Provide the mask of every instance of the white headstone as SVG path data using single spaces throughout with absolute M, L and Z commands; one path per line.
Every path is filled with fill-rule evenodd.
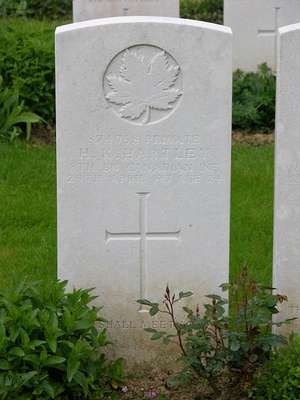
M 175 17 L 179 17 L 179 0 L 73 0 L 73 18 L 74 22 L 79 22 L 92 19 L 112 17 L 123 16 L 156 16 Z
M 274 280 L 273 286 L 277 288 L 280 293 L 288 296 L 289 300 L 283 307 L 283 314 L 279 314 L 279 318 L 300 317 L 300 23 L 280 29 L 279 38 L 280 42 L 278 64 L 277 99 L 276 144 L 275 197 L 275 229 L 274 252 L 274 264 L 273 268 Z M 292 324 L 290 329 L 295 329 L 300 333 L 300 319 Z
M 224 25 L 231 27 L 233 32 L 233 65 L 234 69 L 240 69 L 246 71 L 256 71 L 258 66 L 263 63 L 267 63 L 273 70 L 276 70 L 276 58 L 277 36 L 278 28 L 287 25 L 300 22 L 300 0 L 224 0 Z
M 124 356 L 131 362 L 167 360 L 167 354 L 158 343 L 151 343 L 147 334 L 142 330 L 143 326 L 165 328 L 165 322 L 157 318 L 153 321 L 145 311 L 139 309 L 136 300 L 142 297 L 160 301 L 167 283 L 175 290 L 192 290 L 199 295 L 194 301 L 201 304 L 205 295 L 216 291 L 220 283 L 228 281 L 231 122 L 232 49 L 230 28 L 200 22 L 158 17 L 123 17 L 79 23 L 58 28 L 56 36 L 57 89 L 58 231 L 58 265 L 59 277 L 70 281 L 73 287 L 95 287 L 109 323 L 110 332 L 119 356 Z

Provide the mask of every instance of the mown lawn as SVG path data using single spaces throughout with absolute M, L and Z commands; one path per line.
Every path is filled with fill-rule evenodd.
M 234 145 L 232 157 L 231 220 L 231 258 L 230 263 L 231 279 L 237 273 L 241 265 L 247 264 L 255 277 L 260 283 L 270 284 L 272 275 L 273 220 L 274 165 L 274 145 L 255 146 L 243 145 Z
M 14 145 L 0 144 L 0 287 L 7 287 L 13 285 L 25 276 L 31 279 L 54 279 L 56 275 L 56 207 L 55 180 L 55 150 L 53 146 L 34 147 L 21 143 Z M 267 145 L 261 146 L 233 145 L 232 186 L 231 248 L 231 278 L 235 275 L 242 264 L 247 263 L 254 272 L 257 279 L 262 282 L 270 283 L 272 264 L 273 189 L 273 145 Z
M 56 225 L 55 166 L 55 152 L 53 147 L 33 147 L 23 144 L 9 145 L 0 144 L 0 287 L 6 287 L 16 283 L 25 276 L 35 280 L 40 279 L 48 280 L 56 276 Z

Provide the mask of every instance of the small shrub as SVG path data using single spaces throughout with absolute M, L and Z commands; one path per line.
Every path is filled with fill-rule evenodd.
M 108 362 L 103 352 L 108 343 L 105 329 L 96 329 L 96 324 L 101 324 L 102 320 L 99 316 L 99 309 L 88 306 L 94 298 L 90 295 L 91 290 L 75 290 L 71 293 L 65 293 L 66 282 L 56 282 L 47 291 L 44 285 L 38 284 L 22 284 L 15 291 L 5 295 L 0 293 L 0 399 L 7 400 L 89 399 L 116 399 L 116 394 L 114 390 L 122 380 L 122 364 L 120 360 L 113 362 Z
M 72 0 L 27 0 L 27 5 L 26 14 L 28 17 L 41 19 L 46 18 L 55 20 L 56 19 L 72 19 Z
M 259 400 L 298 400 L 300 397 L 300 336 L 292 336 L 288 345 L 281 348 L 273 354 L 271 358 L 258 373 L 254 381 L 254 389 L 251 390 L 250 397 Z
M 0 0 L 0 17 L 13 15 L 16 16 L 24 16 L 26 13 L 27 4 L 26 0 Z
M 223 0 L 181 0 L 181 17 L 184 18 L 191 19 L 200 20 L 213 23 L 223 24 Z
M 181 353 L 180 360 L 184 366 L 181 372 L 169 381 L 170 384 L 188 383 L 194 377 L 206 380 L 213 390 L 215 399 L 235 399 L 245 392 L 256 371 L 269 357 L 272 350 L 287 341 L 284 337 L 272 333 L 272 326 L 289 322 L 272 323 L 272 316 L 278 312 L 277 307 L 278 302 L 286 301 L 286 297 L 273 294 L 273 290 L 257 284 L 248 274 L 247 269 L 244 268 L 235 284 L 231 285 L 227 284 L 221 285 L 222 289 L 229 292 L 233 299 L 233 309 L 230 316 L 227 316 L 226 310 L 227 300 L 218 295 L 207 295 L 210 302 L 204 305 L 204 310 L 202 314 L 198 306 L 195 312 L 187 307 L 183 308 L 187 316 L 187 320 L 183 322 L 178 321 L 176 314 L 176 305 L 185 298 L 191 296 L 192 292 L 180 292 L 177 298 L 167 286 L 163 302 L 163 308 L 158 304 L 145 299 L 138 300 L 138 303 L 148 307 L 151 317 L 159 313 L 168 314 L 173 324 L 175 332 L 171 333 L 150 328 L 144 329 L 151 334 L 152 341 L 162 339 L 164 344 L 176 343 Z
M 0 16 L 24 16 L 34 18 L 42 19 L 46 18 L 48 19 L 71 18 L 72 10 L 72 0 L 0 0 Z
M 268 132 L 275 129 L 275 108 L 276 86 L 276 79 L 270 68 L 269 69 L 265 63 L 259 67 L 258 73 L 245 73 L 239 70 L 234 73 L 233 88 L 233 128 L 237 129 Z
M 54 31 L 55 27 L 53 24 L 35 21 L 25 22 L 20 19 L 8 20 L 4 19 L 0 25 L 0 75 L 2 75 L 5 86 L 14 88 L 18 91 L 21 101 L 23 101 L 26 108 L 40 116 L 49 124 L 53 124 L 54 118 L 55 84 L 54 79 L 55 73 L 54 50 Z
M 26 112 L 24 108 L 24 103 L 19 101 L 19 96 L 15 89 L 3 88 L 2 83 L 2 78 L 0 75 L 0 140 L 5 141 L 12 141 L 23 133 L 22 125 L 26 125 L 26 137 L 28 141 L 30 139 L 31 129 L 31 124 L 40 122 L 42 120 L 35 114 L 30 112 Z

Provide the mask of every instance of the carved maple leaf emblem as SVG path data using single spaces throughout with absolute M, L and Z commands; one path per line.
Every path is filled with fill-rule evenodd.
M 122 106 L 119 112 L 121 117 L 132 120 L 139 120 L 144 114 L 143 123 L 146 124 L 151 120 L 151 109 L 162 110 L 169 110 L 173 108 L 174 104 L 182 94 L 181 90 L 174 87 L 179 76 L 180 70 L 179 66 L 169 64 L 168 56 L 165 51 L 160 51 L 147 61 L 144 56 L 134 51 L 127 50 L 123 57 L 119 75 L 112 74 L 106 77 L 110 90 L 106 95 L 106 99 L 110 102 Z

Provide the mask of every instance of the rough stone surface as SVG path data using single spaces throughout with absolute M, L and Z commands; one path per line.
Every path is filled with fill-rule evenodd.
M 300 268 L 299 264 L 300 256 L 300 23 L 280 29 L 279 34 L 279 48 L 277 92 L 276 148 L 275 189 L 275 225 L 274 248 L 274 280 L 273 284 L 281 294 L 288 295 L 289 301 L 283 308 L 279 318 L 300 317 Z M 289 329 L 285 328 L 284 331 L 295 329 L 300 332 L 299 319 L 292 323 Z
M 273 70 L 276 70 L 277 36 L 278 28 L 283 26 L 300 22 L 300 0 L 224 0 L 224 25 L 231 27 L 233 32 L 233 65 L 234 69 L 241 69 L 247 71 L 256 71 L 258 65 L 266 62 Z
M 230 178 L 232 57 L 231 30 L 222 26 L 170 18 L 142 17 L 122 17 L 75 24 L 58 28 L 56 36 L 57 88 L 58 235 L 58 271 L 60 279 L 68 279 L 72 287 L 95 287 L 109 325 L 109 329 L 118 356 L 125 356 L 130 364 L 144 362 L 167 363 L 170 352 L 159 344 L 151 342 L 142 327 L 169 328 L 161 318 L 151 319 L 145 310 L 140 310 L 135 300 L 146 297 L 157 302 L 161 299 L 167 282 L 173 290 L 191 290 L 198 294 L 192 302 L 202 304 L 207 294 L 218 291 L 218 285 L 228 280 Z
M 73 0 L 73 18 L 74 22 L 79 22 L 92 19 L 122 16 L 151 16 L 174 17 L 179 17 L 179 0 Z

